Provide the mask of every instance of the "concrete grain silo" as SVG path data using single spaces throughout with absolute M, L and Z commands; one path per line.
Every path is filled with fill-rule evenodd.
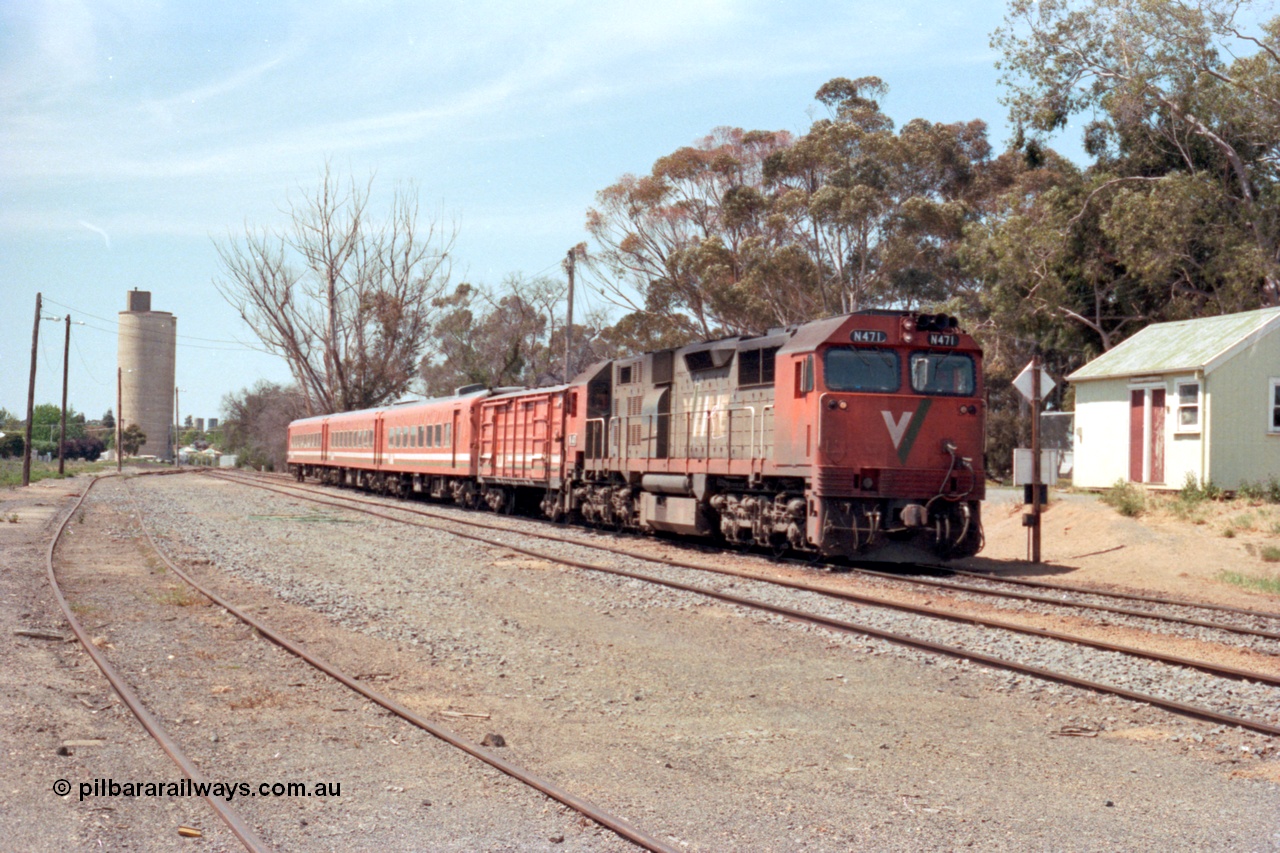
M 118 340 L 118 363 L 121 370 L 120 377 L 121 411 L 116 414 L 123 428 L 136 423 L 147 436 L 138 454 L 166 460 L 173 459 L 174 398 L 176 347 L 176 319 L 171 313 L 151 311 L 151 294 L 147 291 L 132 290 L 127 293 L 128 310 L 119 313 Z

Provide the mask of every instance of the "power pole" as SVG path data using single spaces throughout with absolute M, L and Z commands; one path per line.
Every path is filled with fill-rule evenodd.
M 35 385 L 36 381 L 37 359 L 39 324 L 41 320 L 42 302 L 42 294 L 38 292 L 36 297 L 35 316 L 33 330 L 26 418 L 24 453 L 22 475 L 22 485 L 26 488 L 30 483 L 31 453 L 33 423 Z
M 180 435 L 179 394 L 179 388 L 175 384 L 174 393 L 174 412 L 175 416 L 174 427 L 174 462 L 175 468 L 179 466 Z
M 1033 355 L 1031 366 L 1031 405 L 1032 411 L 1031 430 L 1032 479 L 1031 561 L 1036 564 L 1041 563 L 1041 484 L 1042 480 L 1040 438 L 1040 423 L 1041 371 L 1039 352 Z
M 122 368 L 118 367 L 117 372 L 117 401 L 116 434 L 117 470 L 118 474 L 122 469 L 122 456 L 123 452 L 122 441 L 122 424 L 123 420 L 122 399 Z
M 65 453 L 68 385 L 68 361 L 71 318 L 68 313 L 65 318 L 64 354 L 63 374 L 62 397 L 61 422 L 59 449 L 59 475 L 65 475 Z
M 580 243 L 568 251 L 563 266 L 568 276 L 567 310 L 565 333 L 565 356 L 564 381 L 567 385 L 571 378 L 571 357 L 573 322 L 575 273 L 576 260 L 586 255 L 586 243 Z

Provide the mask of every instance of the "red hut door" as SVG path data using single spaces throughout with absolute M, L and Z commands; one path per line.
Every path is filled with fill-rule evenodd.
M 1164 388 L 1130 389 L 1129 446 L 1129 478 L 1130 482 L 1160 484 L 1164 482 L 1165 409 L 1166 393 Z
M 1144 466 L 1144 429 L 1145 389 L 1133 389 L 1130 393 L 1129 444 L 1129 481 L 1139 483 L 1143 482 Z

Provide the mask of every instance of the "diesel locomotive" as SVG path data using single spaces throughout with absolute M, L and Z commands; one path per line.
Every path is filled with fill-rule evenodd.
M 403 496 L 419 495 L 508 513 L 523 508 L 556 520 L 575 520 L 606 527 L 701 536 L 830 558 L 864 555 L 891 540 L 915 540 L 944 557 L 971 556 L 982 546 L 984 399 L 981 350 L 952 316 L 874 309 L 774 330 L 762 336 L 728 338 L 600 362 L 564 385 L 529 389 L 462 388 L 452 397 L 307 418 L 289 425 L 288 465 L 294 476 Z

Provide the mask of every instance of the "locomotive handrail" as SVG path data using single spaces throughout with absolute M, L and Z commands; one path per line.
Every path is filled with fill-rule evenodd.
M 772 402 L 762 407 L 761 413 L 760 432 L 760 440 L 761 456 L 765 456 L 765 442 L 764 438 L 765 426 L 765 412 L 767 412 L 775 409 L 775 406 Z
M 733 460 L 733 438 L 732 434 L 733 422 L 732 413 L 739 411 L 751 411 L 751 422 L 749 434 L 748 460 L 755 460 L 755 428 L 756 408 L 751 405 L 743 405 L 738 407 L 721 410 L 729 414 L 727 442 L 727 459 Z

